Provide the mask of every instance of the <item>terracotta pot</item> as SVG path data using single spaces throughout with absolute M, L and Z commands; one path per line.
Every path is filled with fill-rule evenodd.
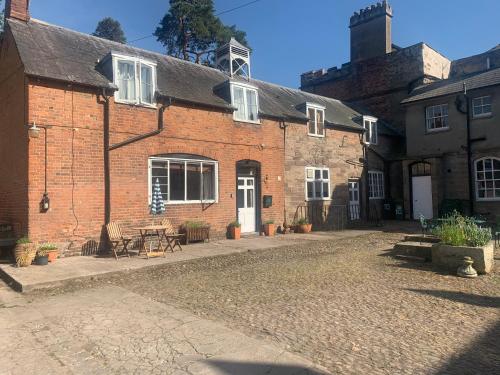
M 58 250 L 52 250 L 54 251 L 49 251 L 48 254 L 48 261 L 50 262 L 54 262 L 58 257 Z
M 238 240 L 241 238 L 241 227 L 230 226 L 230 233 L 231 239 Z
M 264 232 L 266 236 L 274 236 L 275 234 L 275 224 L 264 224 Z
M 26 267 L 30 265 L 33 261 L 36 255 L 36 248 L 34 244 L 31 243 L 27 244 L 17 244 L 14 250 L 14 254 L 16 263 L 19 267 Z
M 298 232 L 301 233 L 310 233 L 312 229 L 312 224 L 299 224 L 298 227 Z

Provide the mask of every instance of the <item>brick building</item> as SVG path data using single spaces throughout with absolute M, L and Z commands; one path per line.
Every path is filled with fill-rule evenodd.
M 202 220 L 210 224 L 214 235 L 224 235 L 227 224 L 239 218 L 244 232 L 257 232 L 263 220 L 274 219 L 278 225 L 296 219 L 299 206 L 321 206 L 321 223 L 328 226 L 334 218 L 329 207 L 346 206 L 363 207 L 368 184 L 363 161 L 364 137 L 377 138 L 377 119 L 340 101 L 256 80 L 250 77 L 250 52 L 234 40 L 219 50 L 217 56 L 218 70 L 80 33 L 29 18 L 28 0 L 11 0 L 6 3 L 6 24 L 0 48 L 0 131 L 0 222 L 14 223 L 18 235 L 29 235 L 33 240 L 57 242 L 66 255 L 93 252 L 103 245 L 103 224 L 115 220 L 130 229 L 158 218 L 150 213 L 153 186 L 159 185 L 166 205 L 165 215 L 177 226 L 188 220 Z M 364 211 L 359 209 L 350 219 L 364 217 Z M 272 204 L 263 204 L 264 195 L 272 197 Z M 370 130 L 364 136 L 366 123 Z

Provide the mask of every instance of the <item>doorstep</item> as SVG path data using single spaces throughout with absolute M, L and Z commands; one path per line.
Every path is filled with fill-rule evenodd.
M 58 259 L 53 263 L 46 266 L 31 265 L 25 268 L 19 268 L 11 264 L 0 264 L 0 277 L 17 292 L 25 292 L 57 286 L 75 280 L 83 281 L 94 277 L 160 266 L 166 264 L 183 262 L 203 258 L 255 251 L 294 245 L 311 241 L 322 241 L 364 235 L 377 231 L 361 230 L 347 230 L 342 232 L 314 232 L 307 234 L 297 234 L 277 235 L 273 237 L 257 237 L 243 238 L 239 240 L 223 240 L 206 243 L 197 243 L 183 246 L 183 251 L 177 251 L 173 253 L 167 252 L 165 257 L 159 257 L 147 259 L 143 257 L 131 256 L 132 258 L 122 257 L 118 260 L 108 257 L 78 256 Z

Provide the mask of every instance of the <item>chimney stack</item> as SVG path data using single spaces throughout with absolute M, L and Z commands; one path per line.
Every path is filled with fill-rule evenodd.
M 351 38 L 351 62 L 356 62 L 383 55 L 392 52 L 392 22 L 393 12 L 391 7 L 386 0 L 371 6 L 354 13 L 350 20 Z
M 10 18 L 17 19 L 25 22 L 29 21 L 30 17 L 29 10 L 29 4 L 30 0 L 6 0 L 5 9 L 5 17 Z

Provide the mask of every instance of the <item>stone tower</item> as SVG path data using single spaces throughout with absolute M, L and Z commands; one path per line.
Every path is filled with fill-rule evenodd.
M 354 13 L 350 20 L 351 40 L 351 62 L 355 62 L 365 60 L 370 58 L 384 55 L 392 51 L 392 20 L 393 14 L 391 6 L 385 0 L 381 3 L 378 3 Z

